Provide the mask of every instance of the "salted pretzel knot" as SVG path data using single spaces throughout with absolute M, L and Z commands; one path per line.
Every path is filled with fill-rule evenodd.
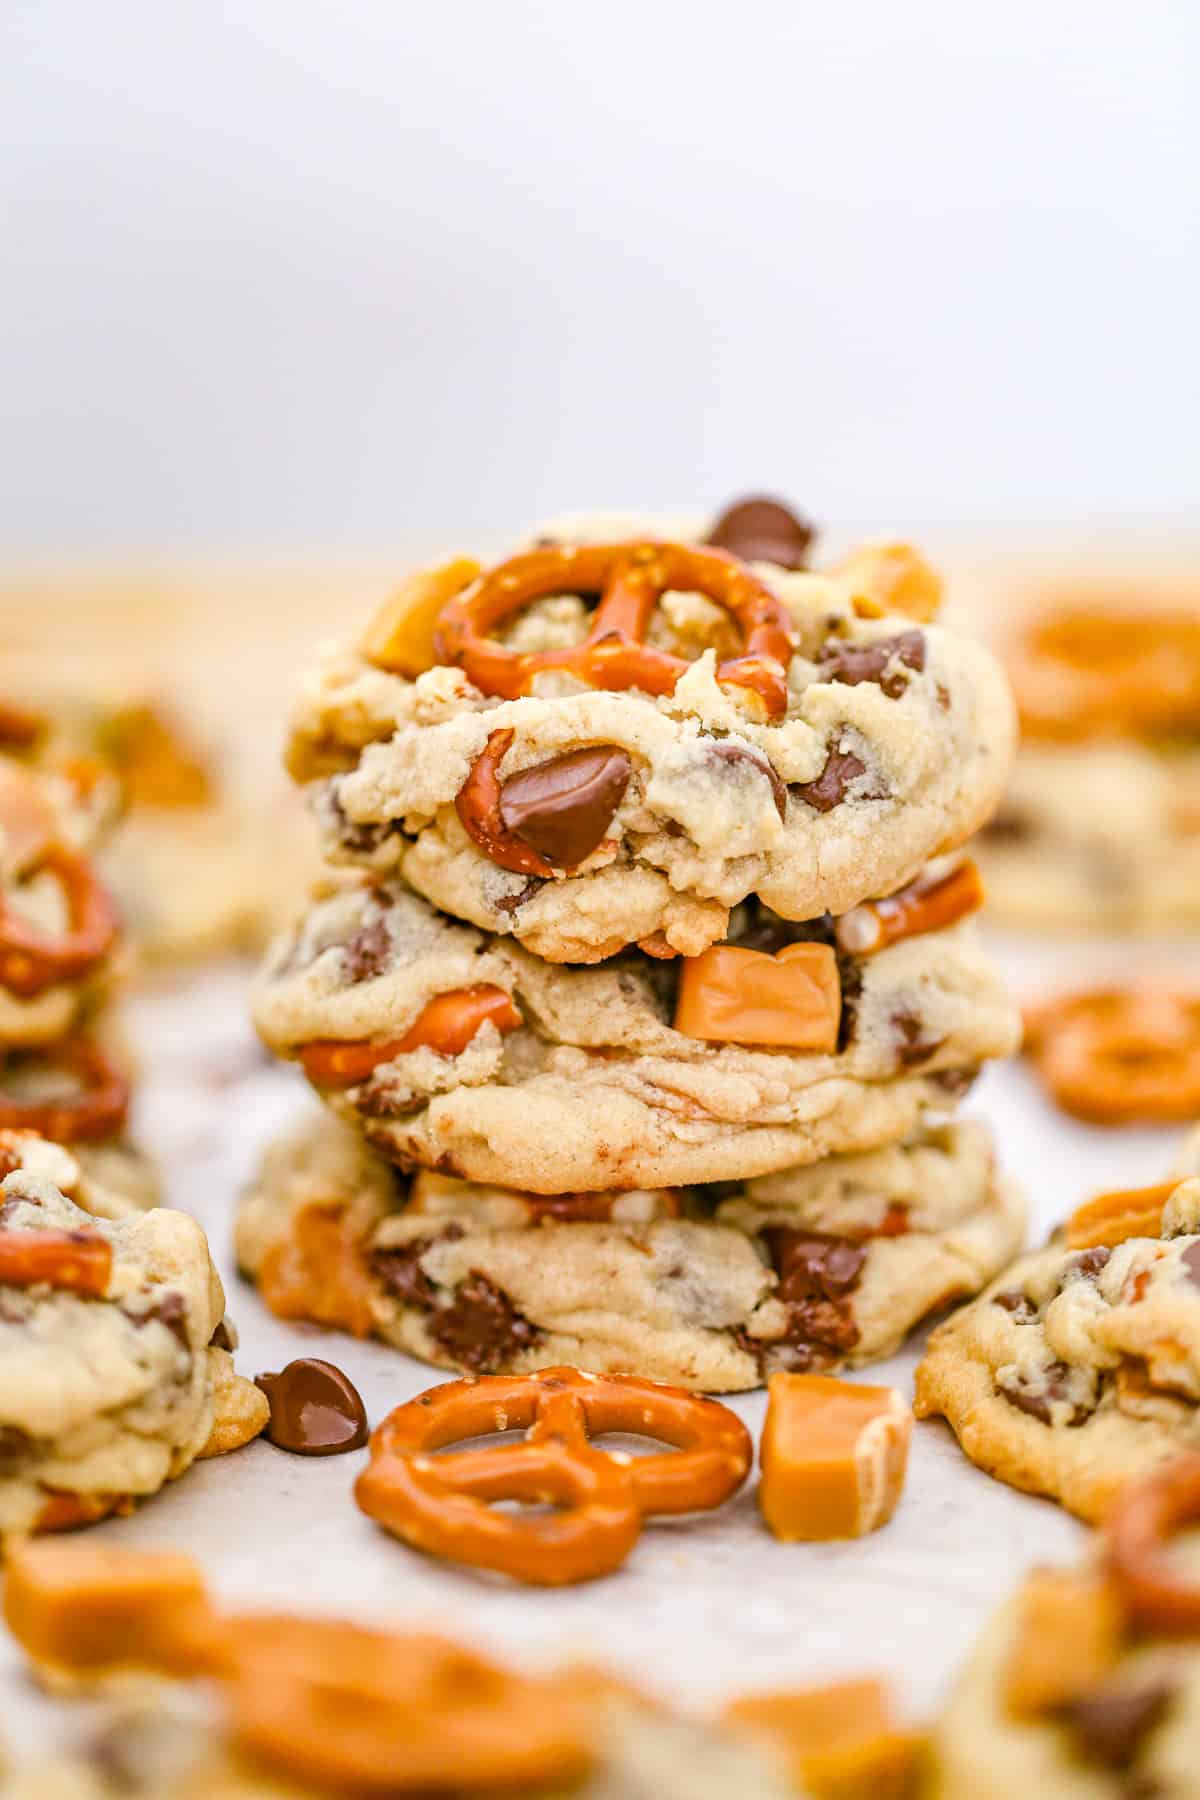
M 727 1407 L 684 1390 L 632 1377 L 591 1375 L 565 1366 L 528 1376 L 469 1378 L 444 1384 L 395 1409 L 372 1434 L 370 1467 L 359 1477 L 355 1492 L 359 1507 L 396 1536 L 424 1551 L 495 1570 L 533 1585 L 563 1585 L 610 1573 L 629 1555 L 646 1516 L 714 1508 L 736 1491 L 749 1471 L 753 1449 L 746 1429 Z M 589 1441 L 607 1431 L 649 1436 L 674 1445 L 674 1451 L 618 1460 Z M 525 1430 L 524 1440 L 437 1456 L 429 1453 L 466 1439 L 515 1428 Z M 526 1515 L 499 1512 L 491 1502 L 554 1503 L 555 1512 Z
M 481 692 L 510 700 L 526 693 L 538 672 L 557 669 L 571 673 L 593 687 L 614 690 L 636 688 L 654 695 L 670 695 L 688 666 L 687 660 L 644 642 L 659 596 L 669 590 L 701 593 L 728 611 L 743 635 L 742 652 L 718 665 L 717 680 L 754 692 L 768 718 L 781 717 L 787 706 L 786 670 L 794 648 L 794 632 L 787 609 L 771 589 L 736 558 L 718 549 L 663 542 L 628 542 L 620 544 L 546 547 L 515 557 L 491 570 L 462 595 L 451 598 L 438 616 L 434 645 L 440 662 L 461 667 Z M 599 600 L 588 635 L 575 646 L 525 653 L 500 644 L 489 635 L 498 625 L 535 600 L 559 594 L 598 595 Z
M 32 998 L 51 986 L 81 978 L 112 949 L 119 928 L 115 907 L 88 858 L 59 841 L 59 821 L 36 774 L 10 762 L 0 762 L 0 853 L 6 880 L 0 887 L 0 985 L 22 998 Z M 68 913 L 65 929 L 40 928 L 14 906 L 9 882 L 21 887 L 42 874 L 58 880 Z
M 1200 1631 L 1200 1587 L 1166 1554 L 1171 1537 L 1200 1521 L 1200 1454 L 1185 1454 L 1169 1462 L 1149 1478 L 1125 1486 L 1106 1522 L 1107 1562 L 1133 1620 L 1148 1630 L 1192 1635 Z
M 120 1131 L 125 1123 L 131 1092 L 129 1080 L 109 1054 L 91 1038 L 79 1037 L 30 1053 L 28 1061 L 36 1070 L 73 1077 L 79 1091 L 42 1099 L 21 1097 L 0 1088 L 0 1129 L 27 1129 L 62 1144 L 108 1137 Z M 3 1068 L 3 1053 L 0 1053 L 0 1072 Z
M 1026 1012 L 1026 1050 L 1057 1105 L 1074 1116 L 1097 1123 L 1189 1122 L 1200 1112 L 1200 995 L 1168 988 L 1112 989 L 1087 991 L 1047 1002 Z

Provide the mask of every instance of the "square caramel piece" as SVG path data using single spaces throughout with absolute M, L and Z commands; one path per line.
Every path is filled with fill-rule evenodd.
M 889 1691 L 881 1680 L 866 1675 L 821 1687 L 747 1694 L 729 1703 L 722 1717 L 727 1726 L 765 1739 L 785 1756 L 798 1790 L 820 1800 L 914 1800 L 921 1786 L 925 1746 L 921 1734 L 907 1730 L 896 1720 Z
M 761 1479 L 758 1497 L 763 1518 L 774 1535 L 784 1541 L 852 1538 L 877 1530 L 892 1517 L 904 1484 L 913 1413 L 896 1389 L 852 1383 L 821 1375 L 778 1373 L 770 1377 L 768 1405 L 760 1448 Z

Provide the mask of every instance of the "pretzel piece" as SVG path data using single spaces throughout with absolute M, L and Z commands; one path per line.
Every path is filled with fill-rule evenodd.
M 65 930 L 55 933 L 38 928 L 15 912 L 5 892 L 0 891 L 0 985 L 22 998 L 32 998 L 51 986 L 83 978 L 111 951 L 118 933 L 118 915 L 109 894 L 87 857 L 58 843 L 47 846 L 27 874 L 51 874 L 59 881 L 67 904 L 69 921 Z
M 1107 1543 L 1107 1567 L 1133 1620 L 1147 1631 L 1167 1634 L 1194 1635 L 1200 1632 L 1200 1587 L 1172 1562 L 1167 1552 L 1171 1537 L 1200 1520 L 1200 1454 L 1188 1453 L 1173 1460 L 1145 1479 L 1129 1484 L 1121 1492 L 1104 1526 Z
M 1102 1124 L 1191 1122 L 1200 1112 L 1200 994 L 1164 987 L 1098 989 L 1060 997 L 1026 1011 L 1026 1051 L 1056 1104 L 1075 1117 Z
M 4 1593 L 4 1620 L 28 1656 L 43 1672 L 76 1677 L 103 1674 L 130 1665 L 178 1675 L 194 1674 L 208 1666 L 215 1620 L 200 1567 L 189 1557 L 171 1552 L 126 1550 L 108 1545 L 79 1545 L 31 1540 L 15 1546 L 7 1559 Z
M 1102 1246 L 1111 1247 L 1135 1237 L 1161 1237 L 1163 1211 L 1166 1201 L 1179 1185 L 1178 1179 L 1169 1181 L 1140 1189 L 1106 1192 L 1081 1205 L 1067 1220 L 1064 1234 L 1068 1249 L 1079 1250 Z
M 912 1425 L 911 1409 L 897 1390 L 848 1382 L 825 1376 L 779 1372 L 769 1378 L 767 1411 L 760 1447 L 760 1509 L 771 1532 L 784 1541 L 859 1537 L 879 1528 L 890 1520 L 903 1490 Z
M 444 1057 L 461 1055 L 486 1022 L 494 1024 L 501 1033 L 516 1029 L 523 1020 L 507 993 L 494 985 L 482 984 L 440 994 L 431 999 L 402 1038 L 382 1043 L 314 1039 L 298 1052 L 305 1073 L 315 1085 L 351 1085 L 366 1080 L 377 1067 L 425 1046 Z
M 112 1273 L 112 1251 L 110 1243 L 97 1232 L 0 1228 L 0 1285 L 17 1286 L 48 1285 L 59 1290 L 97 1297 L 105 1293 Z
M 911 936 L 944 929 L 982 907 L 985 892 L 975 863 L 967 860 L 948 873 L 931 879 L 924 875 L 892 896 L 857 906 L 836 920 L 835 930 L 839 947 L 852 955 L 870 955 Z
M 1016 1624 L 1003 1683 L 1005 1708 L 1013 1717 L 1028 1718 L 1053 1712 L 1101 1685 L 1118 1661 L 1125 1619 L 1117 1589 L 1102 1570 L 1075 1573 L 1040 1568 L 1029 1575 L 1018 1597 Z
M 670 589 L 702 593 L 729 612 L 744 638 L 741 653 L 717 666 L 717 680 L 753 694 L 756 709 L 769 718 L 780 718 L 787 706 L 786 672 L 794 647 L 794 629 L 785 604 L 742 562 L 718 549 L 657 542 L 628 542 L 603 545 L 559 545 L 530 551 L 490 570 L 468 594 L 451 600 L 442 611 L 435 636 L 435 650 L 442 662 L 461 667 L 481 693 L 512 699 L 529 692 L 538 674 L 552 669 L 569 673 L 593 687 L 612 690 L 637 689 L 653 695 L 670 695 L 689 665 L 684 659 L 644 642 L 658 597 Z M 561 649 L 523 652 L 503 646 L 488 634 L 536 599 L 571 593 L 600 597 L 589 632 L 581 643 Z
M 674 1025 L 677 1031 L 697 1039 L 832 1053 L 836 1049 L 841 1011 L 841 991 L 835 951 L 827 944 L 796 943 L 772 954 L 731 945 L 717 945 L 682 961 Z
M 743 1483 L 753 1456 L 746 1428 L 727 1407 L 677 1388 L 625 1376 L 595 1376 L 562 1366 L 529 1376 L 470 1379 L 447 1383 L 394 1410 L 372 1435 L 370 1468 L 357 1480 L 358 1506 L 395 1535 L 427 1552 L 493 1569 L 530 1584 L 560 1585 L 594 1578 L 619 1566 L 636 1542 L 644 1516 L 717 1507 Z M 675 1451 L 621 1461 L 591 1446 L 591 1435 L 628 1431 L 674 1444 Z M 429 1453 L 471 1437 L 515 1429 L 527 1432 L 522 1442 L 434 1457 Z M 549 1514 L 515 1515 L 495 1511 L 489 1503 L 501 1500 L 554 1502 L 559 1510 Z
M 28 1129 L 62 1144 L 100 1139 L 116 1135 L 124 1126 L 131 1095 L 130 1082 L 114 1061 L 93 1039 L 78 1037 L 28 1054 L 27 1062 L 48 1072 L 68 1075 L 80 1083 L 77 1095 L 25 1100 L 0 1089 L 0 1129 Z M 0 1066 L 5 1054 L 0 1051 Z

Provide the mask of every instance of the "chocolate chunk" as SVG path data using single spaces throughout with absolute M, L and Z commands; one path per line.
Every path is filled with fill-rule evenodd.
M 32 1453 L 35 1448 L 36 1440 L 21 1428 L 13 1425 L 0 1425 L 0 1473 L 9 1472 Z
M 774 954 L 784 947 L 801 942 L 824 943 L 837 950 L 836 936 L 833 917 L 828 913 L 807 921 L 786 920 L 768 908 L 755 896 L 750 896 L 736 907 L 731 916 L 730 927 L 725 941 L 733 945 Z
M 515 1307 L 510 1298 L 483 1273 L 473 1270 L 456 1291 L 452 1302 L 431 1312 L 426 1325 L 431 1337 L 458 1364 L 474 1374 L 490 1374 L 510 1362 L 519 1351 L 534 1346 L 540 1335 L 536 1327 Z
M 171 1291 L 164 1295 L 160 1301 L 144 1311 L 136 1312 L 125 1308 L 126 1316 L 134 1325 L 141 1328 L 152 1322 L 159 1322 L 169 1330 L 185 1350 L 189 1349 L 186 1302 L 182 1293 Z
M 812 1297 L 835 1299 L 842 1297 L 856 1285 L 867 1256 L 863 1247 L 844 1237 L 804 1231 L 788 1226 L 770 1226 L 763 1231 L 762 1236 L 779 1277 L 778 1297 L 789 1301 Z
M 1067 1399 L 1069 1370 L 1065 1363 L 1058 1361 L 1048 1365 L 1044 1371 L 1044 1385 L 1039 1391 L 1018 1377 L 997 1384 L 999 1391 L 1010 1403 L 1048 1426 L 1052 1424 L 1052 1405 Z M 1081 1425 L 1094 1408 L 1077 1402 L 1065 1423 L 1071 1427 Z
M 290 1362 L 281 1372 L 260 1374 L 255 1382 L 269 1400 L 270 1416 L 264 1433 L 271 1443 L 289 1452 L 309 1456 L 333 1455 L 361 1448 L 367 1442 L 369 1433 L 364 1404 L 356 1388 L 341 1370 L 324 1360 L 303 1358 Z
M 333 818 L 339 842 L 350 854 L 366 856 L 375 853 L 387 839 L 401 830 L 398 821 L 355 823 L 350 821 L 341 802 L 338 790 L 338 780 L 330 781 L 327 791 L 327 806 Z
M 1015 1323 L 1029 1323 L 1037 1318 L 1038 1310 L 1029 1297 L 1019 1290 L 1007 1290 L 992 1296 L 993 1303 L 1001 1307 L 1012 1315 Z
M 1192 1243 L 1182 1252 L 1181 1259 L 1186 1271 L 1186 1278 L 1192 1286 L 1200 1287 L 1200 1244 Z
M 767 561 L 791 570 L 804 569 L 815 529 L 782 503 L 767 496 L 750 496 L 726 508 L 709 531 L 707 543 L 748 561 Z
M 514 893 L 499 897 L 494 902 L 497 909 L 511 916 L 515 915 L 524 904 L 544 886 L 544 879 L 533 875 Z
M 951 1068 L 932 1072 L 927 1078 L 950 1097 L 957 1100 L 965 1096 L 978 1080 L 980 1071 L 978 1067 L 969 1068 Z
M 854 1039 L 858 1015 L 858 1010 L 863 988 L 863 973 L 860 961 L 838 950 L 837 962 L 842 998 L 842 1008 L 839 1024 L 837 1047 L 838 1053 L 844 1053 Z
M 781 820 L 786 820 L 787 788 L 769 760 L 753 749 L 728 742 L 715 742 L 708 747 L 710 756 L 730 764 L 746 763 L 769 781 L 775 805 Z
M 552 864 L 568 868 L 576 867 L 601 843 L 624 796 L 632 769 L 630 757 L 623 749 L 609 746 L 570 752 L 524 770 L 506 781 L 501 790 L 498 809 L 505 828 Z
M 819 679 L 853 686 L 866 682 L 878 684 L 886 697 L 897 698 L 903 694 L 908 684 L 908 671 L 921 672 L 925 669 L 926 643 L 924 633 L 914 629 L 866 644 L 854 644 L 834 638 L 825 641 L 818 660 Z
M 897 1065 L 903 1069 L 914 1068 L 936 1053 L 945 1041 L 945 1037 L 933 1037 L 924 1034 L 922 1018 L 913 1009 L 903 1005 L 894 1009 L 889 1016 L 889 1023 L 897 1036 Z
M 1064 1270 L 1059 1289 L 1060 1293 L 1069 1278 L 1081 1278 L 1094 1280 L 1106 1265 L 1111 1255 L 1111 1249 L 1103 1247 L 1095 1247 L 1074 1256 Z
M 237 1347 L 236 1335 L 227 1318 L 222 1318 L 215 1328 L 209 1341 L 210 1347 L 232 1353 Z
M 1162 1722 L 1174 1697 L 1174 1689 L 1163 1681 L 1135 1688 L 1126 1688 L 1113 1684 L 1068 1703 L 1063 1710 L 1064 1719 L 1074 1734 L 1079 1750 L 1090 1761 L 1117 1771 L 1127 1768 L 1137 1756 L 1147 1735 Z
M 823 814 L 832 810 L 845 800 L 849 786 L 866 773 L 867 765 L 857 754 L 834 747 L 829 750 L 822 773 L 811 782 L 792 784 L 789 791 L 815 810 Z M 869 791 L 858 795 L 862 799 L 881 799 L 887 796 L 881 791 Z
M 392 951 L 392 941 L 386 919 L 380 916 L 365 925 L 345 945 L 342 952 L 342 968 L 347 984 L 355 984 L 378 976 L 386 967 Z
M 402 1246 L 376 1249 L 368 1256 L 368 1267 L 371 1274 L 380 1281 L 390 1295 L 405 1304 L 427 1306 L 434 1304 L 436 1297 L 436 1287 L 420 1267 L 420 1260 L 435 1241 L 431 1238 L 416 1238 Z

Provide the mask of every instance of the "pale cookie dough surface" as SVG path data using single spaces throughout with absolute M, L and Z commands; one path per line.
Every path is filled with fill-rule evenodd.
M 1088 1733 L 1065 1709 L 1059 1714 L 1015 1718 L 1005 1706 L 1004 1683 L 1017 1638 L 1019 1600 L 1012 1600 L 991 1621 L 958 1680 L 936 1728 L 933 1740 L 932 1800 L 1009 1800 L 1021 1794 L 1043 1800 L 1193 1800 L 1198 1791 L 1197 1765 L 1200 1754 L 1200 1646 L 1194 1641 L 1149 1641 L 1125 1649 L 1097 1697 L 1088 1699 L 1100 1729 Z M 1118 1731 L 1109 1739 L 1103 1715 L 1151 1693 L 1161 1693 L 1163 1702 L 1142 1731 Z M 1073 1645 L 1063 1642 L 1063 1656 L 1071 1657 Z
M 797 648 L 789 668 L 789 710 L 778 723 L 761 722 L 744 692 L 715 680 L 716 661 L 729 653 L 724 613 L 699 595 L 667 594 L 657 616 L 654 640 L 692 662 L 671 696 L 597 691 L 559 673 L 537 677 L 535 693 L 508 702 L 480 694 L 461 670 L 436 666 L 412 681 L 374 667 L 356 649 L 331 649 L 307 681 L 294 711 L 287 759 L 296 778 L 309 784 L 328 857 L 402 875 L 440 908 L 493 932 L 512 935 L 551 961 L 593 962 L 657 934 L 688 956 L 723 937 L 730 907 L 752 893 L 792 920 L 843 910 L 904 885 L 930 857 L 965 840 L 989 818 L 1002 792 L 1015 740 L 1014 714 L 1005 678 L 987 649 L 940 627 L 895 617 L 860 619 L 838 578 L 759 564 L 754 569 L 780 594 L 795 624 Z M 498 868 L 466 834 L 453 804 L 491 732 L 514 731 L 501 778 L 583 747 L 618 746 L 630 757 L 632 776 L 602 843 L 571 872 L 541 881 Z M 569 596 L 534 603 L 511 625 L 506 642 L 523 650 L 569 646 L 587 630 L 584 604 Z M 823 778 L 816 797 L 801 790 Z
M 119 1139 L 68 1148 L 51 1142 L 32 1131 L 0 1129 L 0 1169 L 5 1175 L 17 1169 L 53 1183 L 67 1199 L 92 1216 L 115 1220 L 158 1206 L 161 1192 L 158 1172 L 153 1162 L 134 1146 Z
M 1060 745 L 1026 744 L 1019 750 L 1004 804 L 973 849 L 985 878 L 990 912 L 997 918 L 1032 925 L 1070 929 L 1149 931 L 1192 926 L 1200 919 L 1200 748 L 1160 749 L 1130 740 Z
M 998 1277 L 983 1295 L 938 1326 L 915 1375 L 917 1416 L 944 1415 L 971 1461 L 1011 1485 L 1055 1498 L 1076 1515 L 1095 1522 L 1104 1515 L 1122 1483 L 1183 1450 L 1200 1446 L 1200 1178 L 1183 1181 L 1166 1203 L 1162 1239 L 1135 1238 L 1113 1248 L 1071 1252 L 1057 1244 L 1023 1258 Z
M 982 1060 L 1012 1052 L 1020 1030 L 1015 1008 L 967 924 L 905 940 L 869 958 L 842 958 L 843 1050 L 825 1055 L 701 1042 L 672 1029 L 677 964 L 634 953 L 591 969 L 542 963 L 510 939 L 492 938 L 447 920 L 408 890 L 349 888 L 320 901 L 273 948 L 252 1000 L 256 1026 L 271 1051 L 287 1057 L 317 1039 L 397 1041 L 435 995 L 479 984 L 496 985 L 512 998 L 525 1022 L 503 1036 L 488 1022 L 457 1057 L 424 1048 L 399 1056 L 353 1087 L 325 1088 L 321 1097 L 399 1162 L 541 1193 L 738 1179 L 903 1137 L 931 1112 L 948 1110 Z
M 939 1229 L 872 1237 L 864 1223 L 853 1237 L 840 1235 L 849 1219 L 815 1222 L 804 1210 L 709 1193 L 646 1192 L 588 1197 L 604 1204 L 604 1220 L 561 1223 L 519 1195 L 422 1173 L 410 1185 L 353 1133 L 322 1113 L 271 1146 L 238 1215 L 238 1260 L 272 1302 L 280 1270 L 301 1271 L 312 1292 L 309 1316 L 346 1325 L 343 1263 L 336 1272 L 308 1235 L 315 1212 L 353 1257 L 350 1300 L 366 1298 L 357 1326 L 437 1366 L 474 1373 L 521 1373 L 562 1362 L 602 1372 L 631 1372 L 709 1392 L 755 1387 L 775 1368 L 857 1366 L 890 1355 L 918 1321 L 950 1300 L 976 1292 L 1019 1246 L 1026 1218 L 1021 1198 L 995 1174 L 972 1126 L 960 1146 L 937 1136 L 895 1154 L 915 1159 L 910 1180 L 890 1170 L 879 1179 L 911 1197 L 922 1167 L 941 1159 L 948 1179 L 957 1168 L 967 1198 L 955 1220 Z M 855 1187 L 830 1173 L 829 1189 Z
M 146 1496 L 184 1472 L 196 1458 L 234 1447 L 256 1435 L 266 1421 L 266 1401 L 257 1389 L 232 1371 L 222 1289 L 199 1225 L 182 1214 L 158 1208 L 119 1221 L 103 1220 L 81 1210 L 46 1176 L 17 1169 L 1 1185 L 5 1233 L 82 1232 L 102 1237 L 112 1248 L 112 1271 L 103 1297 L 92 1297 L 43 1285 L 0 1287 L 0 1535 L 33 1530 L 50 1490 L 85 1496 Z

